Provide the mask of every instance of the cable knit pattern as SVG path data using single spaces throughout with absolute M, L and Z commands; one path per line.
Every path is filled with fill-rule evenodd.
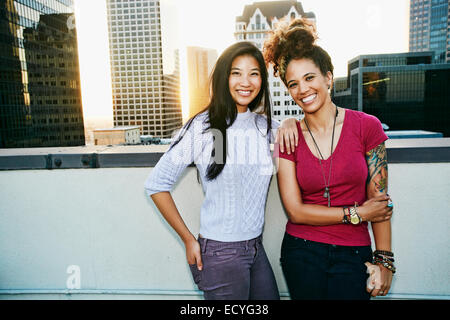
M 226 164 L 220 175 L 214 180 L 210 181 L 206 180 L 206 171 L 210 161 L 213 144 L 213 132 L 202 133 L 206 126 L 207 112 L 202 113 L 194 120 L 181 141 L 162 156 L 160 160 L 154 168 L 145 183 L 145 188 L 148 195 L 164 191 L 171 191 L 178 178 L 188 165 L 194 162 L 198 169 L 205 195 L 200 214 L 200 233 L 203 237 L 219 241 L 240 241 L 252 239 L 260 235 L 263 228 L 265 207 L 269 185 L 273 172 L 273 165 L 268 138 L 266 134 L 267 127 L 266 118 L 248 111 L 244 113 L 238 113 L 236 120 L 227 131 L 228 151 Z M 278 128 L 278 122 L 272 121 L 272 129 Z

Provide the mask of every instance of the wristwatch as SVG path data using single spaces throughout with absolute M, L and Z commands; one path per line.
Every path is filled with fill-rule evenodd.
M 360 224 L 362 222 L 362 218 L 358 215 L 356 208 L 356 204 L 354 207 L 350 207 L 349 209 L 350 213 L 350 223 L 354 225 Z

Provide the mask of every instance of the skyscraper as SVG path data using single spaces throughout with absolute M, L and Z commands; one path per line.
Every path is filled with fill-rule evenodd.
M 174 61 L 170 61 L 163 48 L 166 41 L 171 41 L 170 37 L 162 37 L 162 26 L 160 4 L 160 0 L 107 0 L 107 14 L 108 20 L 113 102 L 114 126 L 129 126 L 137 125 L 141 127 L 141 134 L 164 138 L 170 138 L 173 131 L 180 127 L 182 122 L 180 91 L 179 62 L 178 52 L 170 52 Z
M 289 19 L 294 19 L 300 17 L 304 17 L 309 19 L 315 23 L 315 17 L 314 13 L 310 12 L 305 13 L 300 2 L 292 0 L 286 1 L 278 1 L 256 2 L 250 5 L 245 5 L 242 16 L 236 17 L 235 39 L 238 41 L 251 41 L 260 49 L 262 49 L 264 42 L 268 35 L 269 31 L 275 28 L 278 22 Z M 278 120 L 282 120 L 286 118 L 293 117 L 301 118 L 302 113 L 279 78 L 273 76 L 272 68 L 269 68 L 269 84 L 273 106 L 273 117 Z
M 450 13 L 449 0 L 410 0 L 410 21 L 409 44 L 409 51 L 414 52 L 434 51 L 433 61 L 436 63 L 450 63 Z
M 209 78 L 213 68 L 217 59 L 217 52 L 216 50 L 197 47 L 187 47 L 187 71 L 189 87 L 189 118 L 190 118 L 206 107 L 209 102 L 210 97 Z
M 73 12 L 73 0 L 26 1 L 0 0 L 0 148 L 41 147 L 74 146 L 85 144 L 78 55 L 77 37 Z

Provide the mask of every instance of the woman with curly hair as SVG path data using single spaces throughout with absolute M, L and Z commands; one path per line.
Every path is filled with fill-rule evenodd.
M 365 113 L 336 106 L 331 99 L 330 92 L 333 82 L 333 66 L 329 54 L 315 43 L 317 38 L 314 27 L 305 19 L 296 19 L 287 24 L 280 24 L 265 43 L 264 54 L 267 63 L 272 63 L 275 75 L 280 77 L 294 100 L 304 113 L 304 119 L 298 123 L 298 144 L 293 153 L 279 152 L 279 166 L 277 175 L 281 199 L 288 215 L 288 221 L 281 251 L 281 265 L 292 299 L 370 299 L 370 296 L 386 295 L 390 288 L 394 268 L 391 247 L 391 225 L 392 205 L 387 194 L 387 162 L 384 142 L 387 138 L 378 119 Z M 377 264 L 381 270 L 381 284 L 372 290 L 366 288 L 367 275 L 366 262 Z M 368 222 L 370 221 L 377 251 L 372 253 Z

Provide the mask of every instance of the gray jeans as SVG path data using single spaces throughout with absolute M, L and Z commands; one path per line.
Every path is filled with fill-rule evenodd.
M 202 272 L 198 270 L 195 264 L 190 266 L 194 281 L 203 292 L 205 300 L 280 300 L 276 281 L 274 275 L 263 246 L 261 236 L 247 241 L 229 242 L 222 242 L 201 238 L 198 239 L 201 249 L 203 267 Z

